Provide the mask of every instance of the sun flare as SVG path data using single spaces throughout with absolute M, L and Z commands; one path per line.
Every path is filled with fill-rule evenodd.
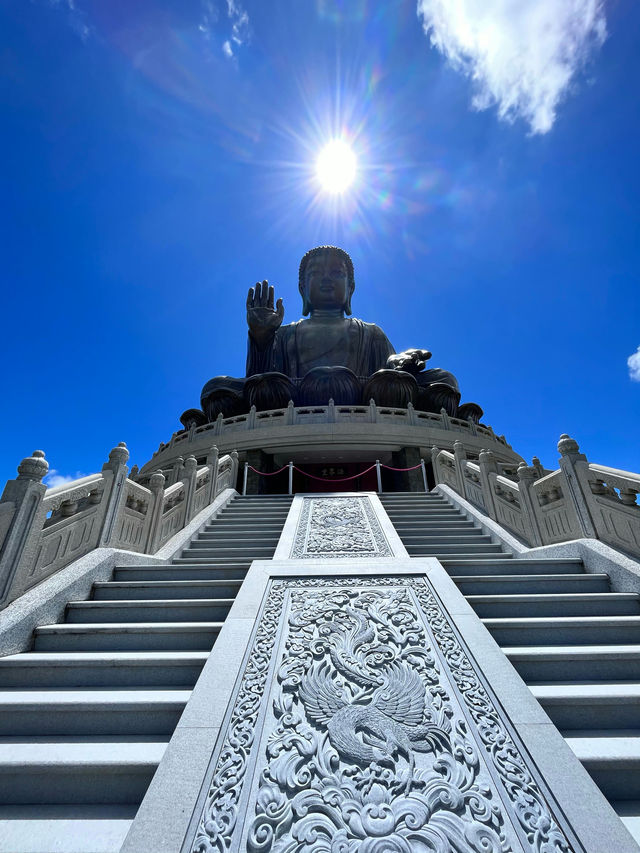
M 316 161 L 316 175 L 319 183 L 324 191 L 336 194 L 343 193 L 354 181 L 357 169 L 356 157 L 350 146 L 343 139 L 334 139 L 323 148 Z

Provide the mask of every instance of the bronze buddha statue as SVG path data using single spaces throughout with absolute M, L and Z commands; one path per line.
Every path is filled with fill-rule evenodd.
M 331 398 L 338 405 L 368 404 L 370 399 L 383 406 L 406 407 L 410 402 L 420 410 L 438 412 L 443 408 L 450 414 L 477 420 L 483 412 L 475 404 L 459 407 L 460 394 L 456 377 L 440 368 L 425 370 L 425 364 L 432 354 L 425 349 L 412 349 L 396 354 L 384 332 L 376 325 L 351 317 L 351 300 L 355 287 L 353 264 L 348 254 L 340 248 L 324 246 L 309 250 L 302 259 L 299 271 L 299 288 L 303 302 L 303 319 L 283 326 L 284 312 L 281 298 L 275 302 L 274 288 L 265 280 L 249 290 L 246 305 L 249 330 L 246 375 L 243 379 L 219 375 L 205 384 L 201 397 L 202 410 L 188 410 L 181 419 L 185 427 L 214 420 L 220 414 L 226 417 L 246 412 L 254 404 L 258 410 L 282 408 L 292 399 L 296 405 L 326 405 Z

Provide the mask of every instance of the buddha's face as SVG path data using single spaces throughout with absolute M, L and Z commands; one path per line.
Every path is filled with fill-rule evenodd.
M 339 253 L 332 251 L 328 251 L 317 254 L 309 260 L 305 273 L 305 285 L 307 298 L 311 307 L 315 309 L 324 309 L 335 308 L 342 309 L 346 306 L 349 295 L 349 277 L 346 263 Z

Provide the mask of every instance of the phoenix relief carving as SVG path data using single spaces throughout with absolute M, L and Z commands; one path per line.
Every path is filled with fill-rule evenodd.
M 278 670 L 278 688 L 272 705 L 276 723 L 266 745 L 266 761 L 260 776 L 254 819 L 247 836 L 247 849 L 253 853 L 459 853 L 505 853 L 512 848 L 506 833 L 500 800 L 493 795 L 463 715 L 453 705 L 426 634 L 407 589 L 376 590 L 330 589 L 293 593 L 285 652 Z

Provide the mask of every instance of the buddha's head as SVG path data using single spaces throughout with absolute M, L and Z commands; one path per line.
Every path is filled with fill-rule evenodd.
M 355 288 L 353 264 L 349 255 L 342 249 L 330 246 L 322 246 L 309 250 L 302 259 L 299 270 L 299 288 L 303 301 L 302 313 L 306 317 L 312 309 L 327 309 L 338 308 L 344 311 L 347 315 L 351 314 L 351 297 Z

